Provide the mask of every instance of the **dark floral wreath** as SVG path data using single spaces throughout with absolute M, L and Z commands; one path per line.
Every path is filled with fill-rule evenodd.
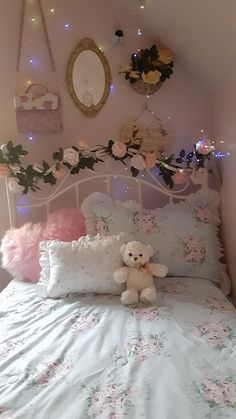
M 137 52 L 139 53 L 133 53 L 131 56 L 131 64 L 124 64 L 120 65 L 119 69 L 119 73 L 125 74 L 125 78 L 128 79 L 131 84 L 136 82 L 141 79 L 146 83 L 155 85 L 159 83 L 162 83 L 173 74 L 174 60 L 173 54 L 167 49 L 162 49 L 158 50 L 155 44 L 149 49 L 142 49 Z

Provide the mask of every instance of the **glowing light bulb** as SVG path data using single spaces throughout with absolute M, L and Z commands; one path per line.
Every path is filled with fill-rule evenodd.
M 28 61 L 32 64 L 33 63 L 33 59 L 31 59 Z
M 142 34 L 142 31 L 139 27 L 138 31 L 137 31 L 139 36 L 143 35 Z
M 145 5 L 145 0 L 139 0 L 139 4 L 141 9 L 144 9 Z
M 28 85 L 28 86 L 32 84 L 32 81 L 31 80 L 27 80 L 26 84 Z
M 36 17 L 32 17 L 31 19 L 32 23 L 36 23 L 37 20 Z
M 51 8 L 50 11 L 53 15 L 55 13 L 55 9 L 53 8 Z
M 69 29 L 70 28 L 70 24 L 69 23 L 65 23 L 64 26 L 65 29 Z

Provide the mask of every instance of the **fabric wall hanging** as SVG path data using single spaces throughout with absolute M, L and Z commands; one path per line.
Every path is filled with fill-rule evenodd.
M 58 84 L 57 85 L 58 93 L 53 93 L 43 84 L 33 83 L 22 93 L 17 93 L 14 99 L 16 114 L 16 120 L 18 132 L 27 133 L 53 133 L 62 131 L 61 103 Z M 39 10 L 41 15 L 43 30 L 44 32 L 52 70 L 56 78 L 56 70 L 46 25 L 41 0 L 38 0 Z M 20 26 L 19 47 L 17 61 L 17 71 L 19 74 L 24 25 L 25 11 L 25 0 L 22 0 L 22 10 Z

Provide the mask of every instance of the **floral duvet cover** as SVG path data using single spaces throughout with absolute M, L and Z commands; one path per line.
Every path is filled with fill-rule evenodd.
M 0 419 L 119 419 L 123 418 L 174 419 L 236 418 L 236 311 L 216 286 L 206 280 L 186 278 L 167 278 L 158 281 L 158 300 L 155 306 L 140 305 L 129 307 L 122 306 L 117 296 L 103 295 L 69 296 L 61 300 L 42 300 L 37 294 L 35 285 L 12 282 L 0 295 Z

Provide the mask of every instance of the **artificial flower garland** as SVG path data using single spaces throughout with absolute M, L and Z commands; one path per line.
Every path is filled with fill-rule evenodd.
M 42 183 L 54 185 L 68 174 L 78 174 L 80 170 L 87 169 L 94 170 L 95 163 L 104 162 L 103 158 L 107 156 L 126 165 L 129 164 L 132 176 L 137 177 L 141 171 L 157 168 L 165 183 L 171 188 L 176 184 L 182 184 L 186 182 L 188 174 L 192 174 L 196 167 L 196 164 L 202 166 L 205 157 L 209 158 L 212 150 L 212 146 L 210 140 L 199 140 L 194 147 L 194 150 L 187 154 L 185 150 L 181 150 L 177 158 L 172 154 L 171 156 L 158 158 L 154 153 L 144 153 L 140 151 L 140 145 L 136 144 L 134 138 L 128 143 L 110 140 L 106 146 L 100 145 L 90 148 L 85 143 L 79 142 L 77 146 L 72 146 L 64 149 L 60 147 L 58 151 L 54 152 L 52 157 L 54 164 L 50 164 L 44 160 L 41 164 L 35 163 L 23 167 L 21 159 L 29 153 L 23 149 L 22 145 L 15 145 L 11 140 L 0 146 L 0 178 L 7 178 L 10 191 L 16 193 L 26 194 L 30 191 L 35 192 L 40 189 Z

